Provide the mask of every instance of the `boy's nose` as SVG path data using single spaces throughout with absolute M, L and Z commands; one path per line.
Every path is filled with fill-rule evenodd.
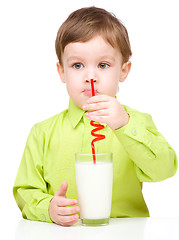
M 87 80 L 85 81 L 90 83 L 90 80 L 93 79 L 94 84 L 97 80 L 93 78 L 89 78 L 91 79 L 85 79 Z

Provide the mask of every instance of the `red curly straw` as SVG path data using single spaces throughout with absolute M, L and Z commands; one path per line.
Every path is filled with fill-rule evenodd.
M 99 134 L 94 133 L 96 132 L 103 129 L 104 127 L 105 126 L 100 124 L 94 123 L 96 121 L 91 120 L 90 123 L 92 126 L 97 127 L 91 131 L 91 135 L 95 137 L 96 137 L 96 138 L 92 140 L 91 145 L 93 157 L 93 163 L 96 164 L 96 160 L 95 149 L 94 142 L 101 140 L 103 140 L 105 137 L 105 135 Z M 93 79 L 90 79 L 91 85 L 92 96 L 95 96 L 94 85 Z

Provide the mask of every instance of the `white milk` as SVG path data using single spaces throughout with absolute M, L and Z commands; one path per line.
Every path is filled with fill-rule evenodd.
M 98 162 L 94 165 L 92 161 L 90 162 L 76 162 L 76 181 L 77 187 L 78 201 L 80 208 L 80 215 L 81 219 L 102 219 L 110 217 L 111 205 L 112 192 L 113 172 L 113 167 L 112 162 Z

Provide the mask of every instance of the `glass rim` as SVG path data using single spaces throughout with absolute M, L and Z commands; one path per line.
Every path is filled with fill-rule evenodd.
M 75 153 L 75 156 L 79 156 L 77 155 L 83 156 L 81 155 L 86 156 L 90 156 L 97 155 L 95 156 L 108 155 L 113 155 L 113 153 L 111 152 L 107 153 L 94 153 L 96 154 L 90 153 Z

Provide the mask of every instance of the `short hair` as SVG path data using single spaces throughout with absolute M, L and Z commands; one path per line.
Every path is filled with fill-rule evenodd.
M 86 42 L 90 40 L 95 36 L 99 35 L 110 44 L 113 48 L 117 47 L 120 51 L 122 55 L 123 63 L 128 61 L 132 54 L 130 43 L 127 30 L 121 21 L 113 14 L 101 8 L 93 7 L 88 7 L 86 8 L 82 8 L 72 12 L 61 26 L 58 31 L 55 43 L 56 53 L 60 64 L 63 65 L 62 60 L 62 55 L 66 46 L 70 43 L 79 42 Z

